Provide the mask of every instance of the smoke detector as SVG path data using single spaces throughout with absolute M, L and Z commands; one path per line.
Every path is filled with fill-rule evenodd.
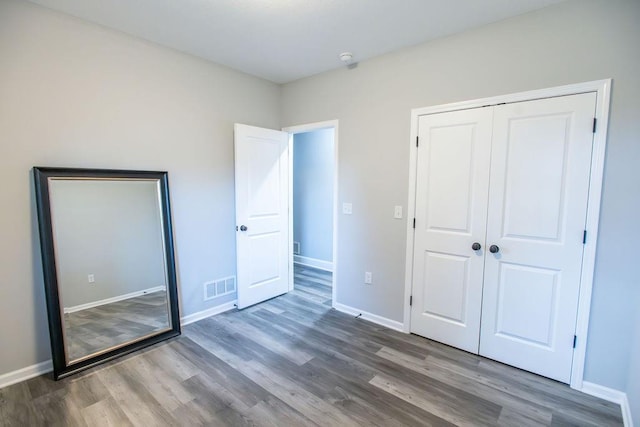
M 353 54 L 350 52 L 344 52 L 339 55 L 340 60 L 346 64 L 349 64 L 351 61 L 353 57 Z
M 339 59 L 350 69 L 356 68 L 358 64 L 357 62 L 352 62 L 353 58 L 353 54 L 350 52 L 344 52 L 339 55 Z

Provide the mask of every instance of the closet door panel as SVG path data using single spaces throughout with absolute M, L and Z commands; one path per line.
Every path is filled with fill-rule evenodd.
M 494 106 L 494 120 L 486 246 L 497 245 L 499 252 L 486 254 L 480 349 L 480 354 L 567 383 L 570 377 L 583 248 L 583 233 L 585 225 L 593 134 L 592 129 L 596 98 L 594 93 L 583 94 Z
M 422 116 L 419 121 L 419 139 L 416 194 L 416 224 L 414 254 L 413 302 L 411 314 L 411 330 L 415 333 L 468 351 L 478 353 L 484 248 L 477 250 L 471 249 L 474 242 L 483 244 L 485 235 L 488 189 L 492 110 L 488 108 L 475 109 Z

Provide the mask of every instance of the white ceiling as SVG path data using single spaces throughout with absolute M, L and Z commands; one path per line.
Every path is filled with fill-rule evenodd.
M 356 62 L 398 49 L 500 20 L 557 3 L 563 0 L 30 0 L 35 3 L 111 28 L 115 29 L 278 83 L 287 82 L 343 66 L 338 57 L 341 52 L 352 51 Z

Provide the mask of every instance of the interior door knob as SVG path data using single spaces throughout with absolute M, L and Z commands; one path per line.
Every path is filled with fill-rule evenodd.
M 472 245 L 472 249 L 475 251 L 480 250 L 482 246 L 481 245 L 480 243 L 476 242 L 475 241 Z
M 490 252 L 496 254 L 494 253 L 498 253 L 500 249 L 497 245 L 491 245 L 489 249 Z
M 241 232 L 242 231 L 247 231 L 248 228 L 246 227 L 248 226 L 242 225 L 240 227 Z

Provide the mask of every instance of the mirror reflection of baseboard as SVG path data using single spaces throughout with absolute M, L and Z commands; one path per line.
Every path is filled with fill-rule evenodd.
M 88 309 L 121 301 L 160 291 L 164 292 L 166 289 L 166 285 L 161 285 L 155 287 L 133 292 L 127 294 L 90 302 L 88 303 L 71 307 L 64 307 L 64 313 L 66 314 Z

